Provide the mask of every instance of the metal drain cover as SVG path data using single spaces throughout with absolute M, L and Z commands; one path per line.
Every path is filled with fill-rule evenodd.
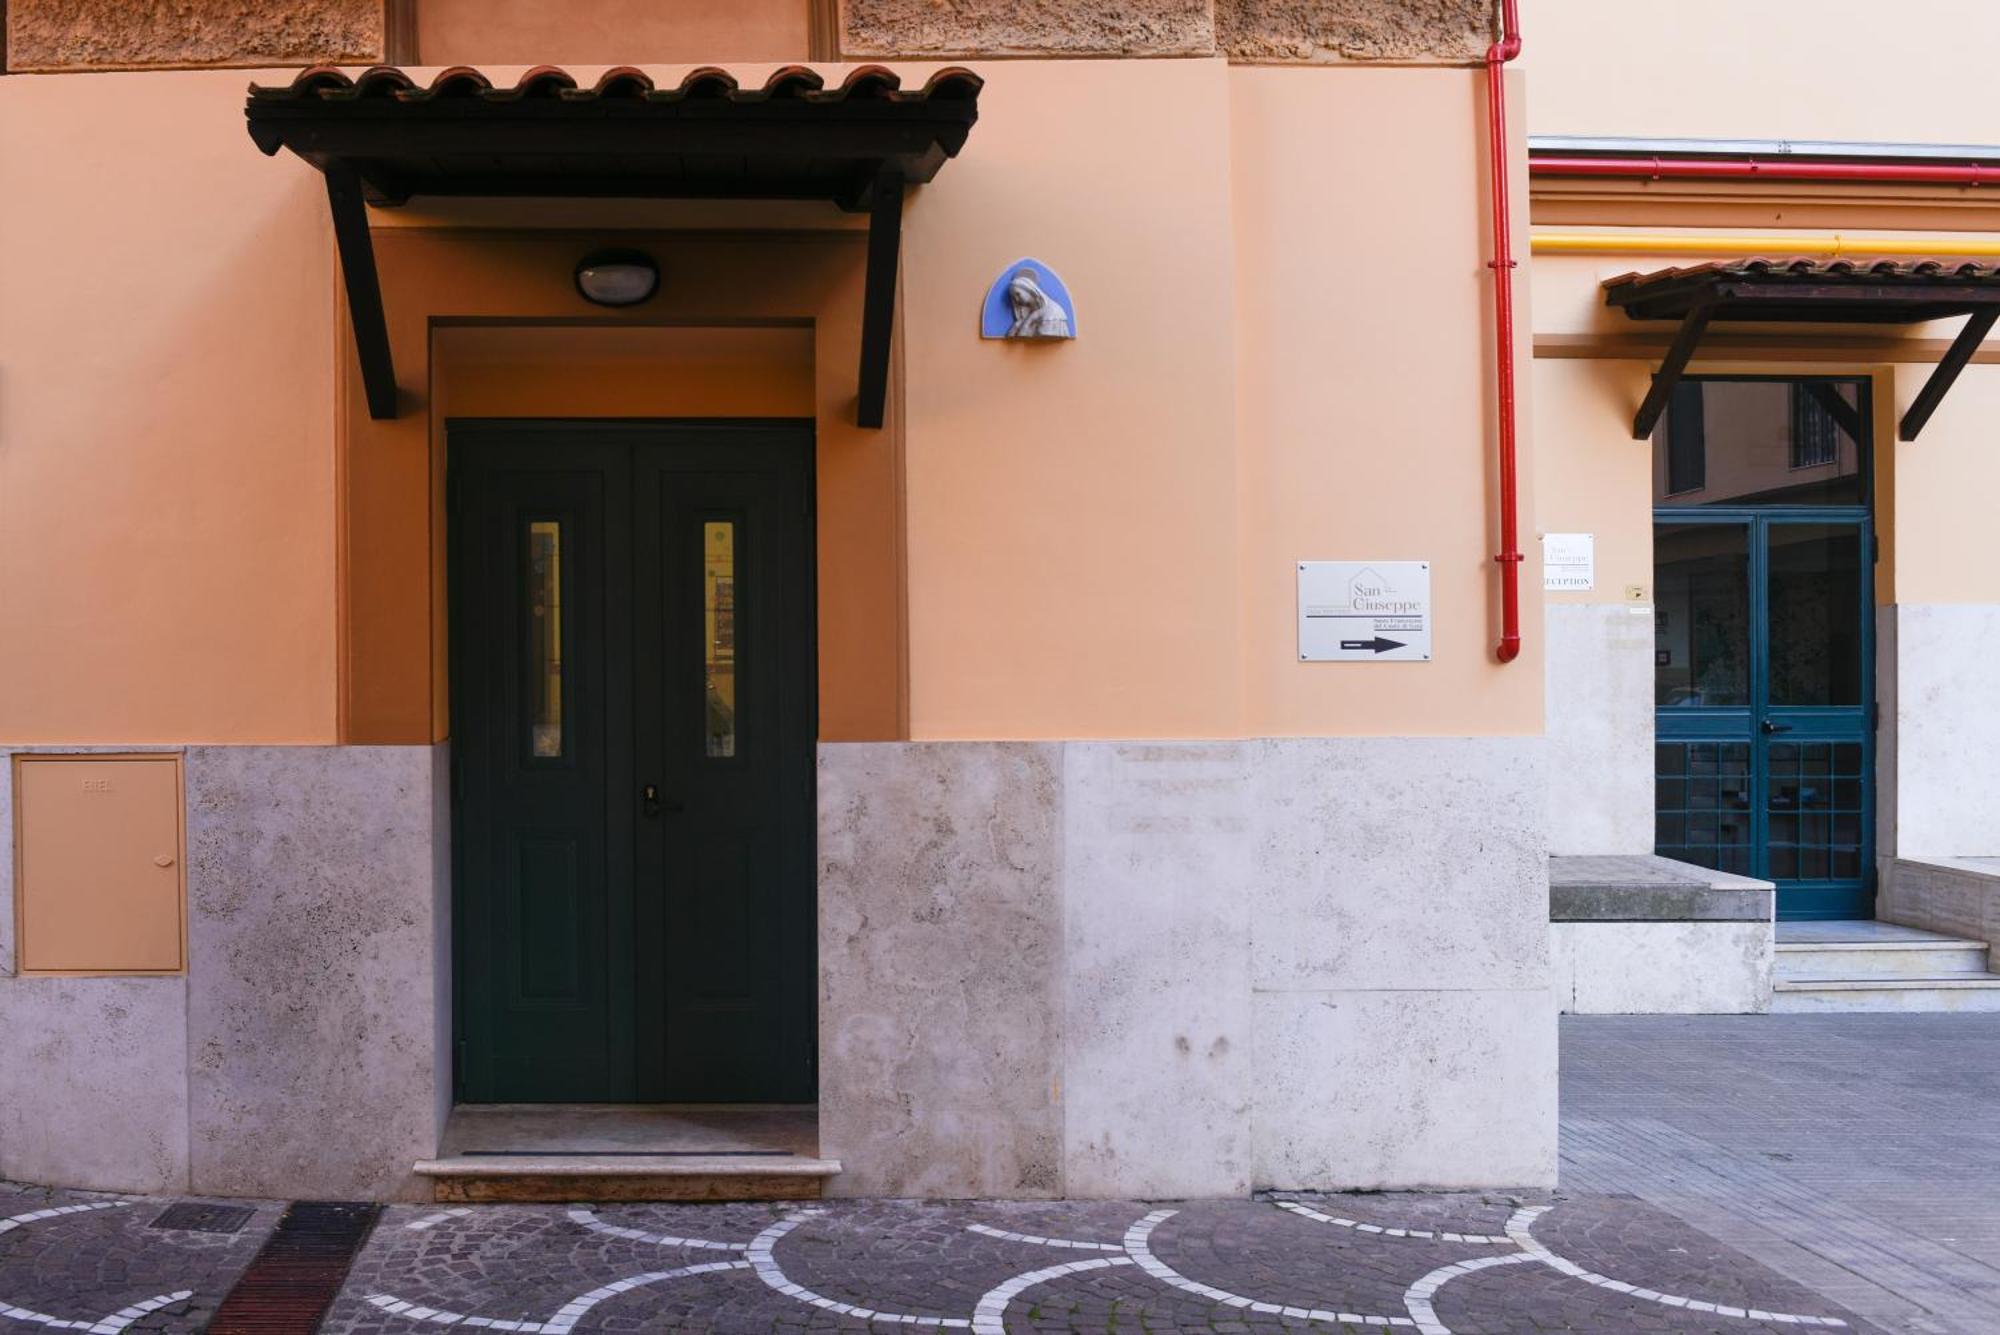
M 160 1213 L 149 1226 L 156 1229 L 223 1234 L 236 1234 L 249 1222 L 255 1212 L 253 1207 L 192 1202 L 182 1202 L 170 1206 Z

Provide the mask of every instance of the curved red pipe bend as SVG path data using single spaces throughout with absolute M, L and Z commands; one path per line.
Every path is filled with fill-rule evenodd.
M 1511 245 L 1504 68 L 1522 49 L 1516 0 L 1503 0 L 1500 38 L 1486 52 L 1490 170 L 1495 256 L 1493 260 L 1499 445 L 1500 552 L 1493 558 L 1500 566 L 1502 632 L 1495 656 L 1500 663 L 1512 662 L 1521 652 L 1519 573 L 1524 557 L 1518 549 L 1515 348 L 1512 307 L 1514 258 Z

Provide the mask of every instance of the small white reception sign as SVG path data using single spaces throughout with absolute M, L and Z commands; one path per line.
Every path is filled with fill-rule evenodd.
M 1431 594 L 1428 562 L 1402 561 L 1349 562 L 1313 561 L 1298 563 L 1299 652 L 1301 661 L 1428 661 L 1431 657 Z
M 1543 535 L 1543 567 L 1545 591 L 1590 591 L 1594 589 L 1594 533 L 1548 533 Z

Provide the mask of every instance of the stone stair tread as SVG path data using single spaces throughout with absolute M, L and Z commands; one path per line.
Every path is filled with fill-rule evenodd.
M 1776 990 L 1875 990 L 1880 991 L 1938 989 L 1983 989 L 2000 988 L 2000 974 L 1968 972 L 1927 977 L 1898 976 L 1841 977 L 1816 975 L 1779 977 L 1774 983 Z
M 1939 938 L 1931 940 L 1901 940 L 1840 942 L 1778 941 L 1774 948 L 1781 953 L 1909 952 L 1987 950 L 1987 943 L 1980 940 L 1957 938 Z

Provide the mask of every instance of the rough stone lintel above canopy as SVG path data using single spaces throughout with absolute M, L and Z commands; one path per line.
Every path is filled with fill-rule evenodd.
M 130 0 L 10 0 L 6 5 L 6 69 L 16 72 L 294 65 L 323 63 L 366 64 L 383 60 L 386 48 L 385 0 L 181 0 L 135 4 Z
M 938 0 L 840 0 L 842 54 L 847 57 L 938 56 L 1226 56 L 1243 63 L 1393 62 L 1458 64 L 1479 60 L 1494 36 L 1494 0 L 981 0 L 953 6 Z

